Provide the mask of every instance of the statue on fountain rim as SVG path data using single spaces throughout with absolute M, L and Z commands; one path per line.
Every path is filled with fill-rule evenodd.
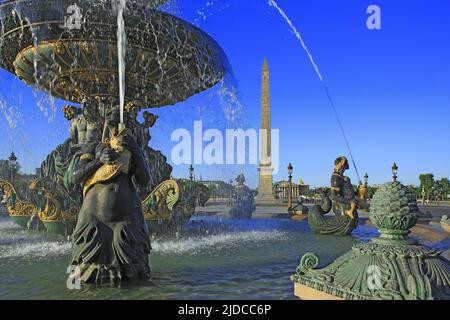
M 79 189 L 79 185 L 73 182 L 74 171 L 80 161 L 85 160 L 90 157 L 96 146 L 102 138 L 101 121 L 102 120 L 99 114 L 98 101 L 96 102 L 93 98 L 84 97 L 82 101 L 82 110 L 75 113 L 77 114 L 81 113 L 81 117 L 71 120 L 70 137 L 70 157 L 67 164 L 64 167 L 63 173 L 64 181 L 64 187 L 70 192 L 76 190 L 75 193 L 81 197 L 81 192 Z M 76 107 L 66 106 L 67 118 L 72 114 L 71 109 Z
M 82 116 L 77 119 L 75 125 L 73 139 L 74 139 L 73 144 L 75 146 L 79 146 L 88 144 L 92 142 L 98 142 L 101 138 L 102 131 L 101 128 L 101 124 L 102 120 L 98 111 L 99 107 L 99 103 L 92 98 L 84 97 L 82 101 Z
M 172 171 L 172 167 L 168 164 L 167 159 L 160 151 L 156 150 L 149 146 L 149 143 L 151 139 L 150 130 L 155 124 L 159 117 L 156 115 L 145 110 L 142 115 L 144 122 L 141 123 L 136 119 L 143 106 L 139 106 L 137 101 L 133 100 L 125 104 L 125 110 L 128 115 L 127 120 L 127 126 L 132 132 L 137 142 L 142 149 L 147 163 L 152 174 L 149 183 L 145 186 L 139 189 L 141 195 L 144 199 L 162 182 L 170 179 Z
M 331 179 L 331 189 L 329 195 L 323 195 L 321 203 L 312 207 L 309 211 L 308 218 L 309 225 L 315 233 L 339 235 L 349 235 L 358 226 L 358 216 L 357 209 L 359 206 L 359 200 L 356 195 L 352 184 L 350 178 L 344 175 L 344 172 L 349 169 L 349 164 L 346 156 L 341 156 L 335 160 L 334 170 Z M 326 217 L 324 215 L 330 212 L 333 209 L 334 216 Z
M 150 270 L 148 258 L 151 248 L 148 230 L 144 220 L 140 199 L 136 187 L 147 185 L 150 179 L 150 174 L 141 148 L 129 128 L 119 131 L 119 109 L 115 107 L 106 115 L 105 123 L 107 131 L 104 135 L 105 139 L 97 144 L 89 153 L 82 156 L 73 174 L 73 181 L 83 186 L 83 202 L 73 236 L 72 264 L 79 266 L 81 274 L 81 282 L 103 283 L 107 281 L 145 279 L 150 278 Z
M 245 185 L 246 180 L 244 174 L 239 174 L 235 180 L 238 184 L 234 187 L 233 196 L 233 205 L 229 212 L 230 216 L 235 219 L 251 219 L 252 215 L 256 208 L 255 209 L 254 199 L 255 195 L 249 187 Z

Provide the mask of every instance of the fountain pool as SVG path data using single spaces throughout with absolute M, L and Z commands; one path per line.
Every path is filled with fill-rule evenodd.
M 71 244 L 64 237 L 24 230 L 17 226 L 8 218 L 0 218 L 0 299 L 295 299 L 290 275 L 295 272 L 300 256 L 309 251 L 315 251 L 321 258 L 321 263 L 326 264 L 348 250 L 355 241 L 365 241 L 377 234 L 374 228 L 359 226 L 352 237 L 340 237 L 316 235 L 312 234 L 306 222 L 300 222 L 284 219 L 263 219 L 243 221 L 213 217 L 194 217 L 178 235 L 172 237 L 156 238 L 152 240 L 153 249 L 150 258 L 152 277 L 150 281 L 139 285 L 116 287 L 102 287 L 102 291 L 94 287 L 84 286 L 79 290 L 68 290 L 66 284 L 67 276 L 66 272 L 70 258 Z

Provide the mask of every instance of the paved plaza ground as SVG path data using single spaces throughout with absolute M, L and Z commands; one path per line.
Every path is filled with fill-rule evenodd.
M 450 203 L 443 203 L 439 204 L 429 204 L 423 205 L 419 204 L 419 208 L 423 213 L 429 212 L 433 217 L 430 223 L 433 224 L 440 222 L 443 215 L 450 215 Z M 253 218 L 291 218 L 287 212 L 287 206 L 272 206 L 270 207 L 257 207 L 256 211 L 253 215 Z M 206 207 L 197 208 L 196 213 L 199 215 L 227 216 L 231 206 L 224 204 L 213 204 L 207 203 Z M 359 216 L 364 219 L 364 218 L 368 218 L 368 212 L 363 211 L 359 211 Z

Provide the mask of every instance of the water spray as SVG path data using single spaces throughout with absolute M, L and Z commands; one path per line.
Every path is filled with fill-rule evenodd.
M 312 64 L 319 79 L 324 89 L 328 99 L 331 107 L 333 111 L 346 144 L 346 146 L 350 155 L 354 169 L 355 169 L 358 179 L 361 183 L 361 179 L 353 155 L 349 142 L 335 105 L 334 100 L 333 100 L 329 89 L 326 84 L 317 64 L 316 63 L 301 35 L 295 27 L 292 22 L 286 14 L 278 5 L 274 0 L 267 0 L 269 5 L 270 6 L 275 8 L 286 21 L 290 27 L 293 31 L 295 35 L 300 42 L 303 48 L 307 54 L 311 63 Z
M 118 69 L 119 79 L 119 91 L 120 115 L 119 132 L 125 128 L 124 117 L 125 90 L 125 66 L 126 44 L 126 37 L 124 17 L 124 11 L 126 7 L 126 0 L 115 0 L 117 7 L 117 20 L 118 28 L 117 33 L 118 43 L 117 41 L 118 49 L 118 63 L 119 71 Z

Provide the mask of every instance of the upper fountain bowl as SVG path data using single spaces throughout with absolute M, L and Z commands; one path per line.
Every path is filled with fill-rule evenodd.
M 168 2 L 170 0 L 136 0 L 132 1 L 139 5 L 148 7 L 155 8 L 164 4 Z
M 6 2 L 0 5 L 0 15 L 2 26 L 0 37 L 0 66 L 16 75 L 25 82 L 49 93 L 56 97 L 73 102 L 81 102 L 84 96 L 94 96 L 119 98 L 117 42 L 117 14 L 111 4 L 111 0 L 17 0 Z M 126 101 L 135 100 L 145 107 L 157 107 L 174 104 L 215 85 L 223 78 L 228 68 L 228 61 L 221 47 L 208 35 L 196 27 L 169 14 L 153 9 L 167 1 L 160 0 L 137 0 L 128 1 L 124 16 L 127 39 L 126 50 Z

